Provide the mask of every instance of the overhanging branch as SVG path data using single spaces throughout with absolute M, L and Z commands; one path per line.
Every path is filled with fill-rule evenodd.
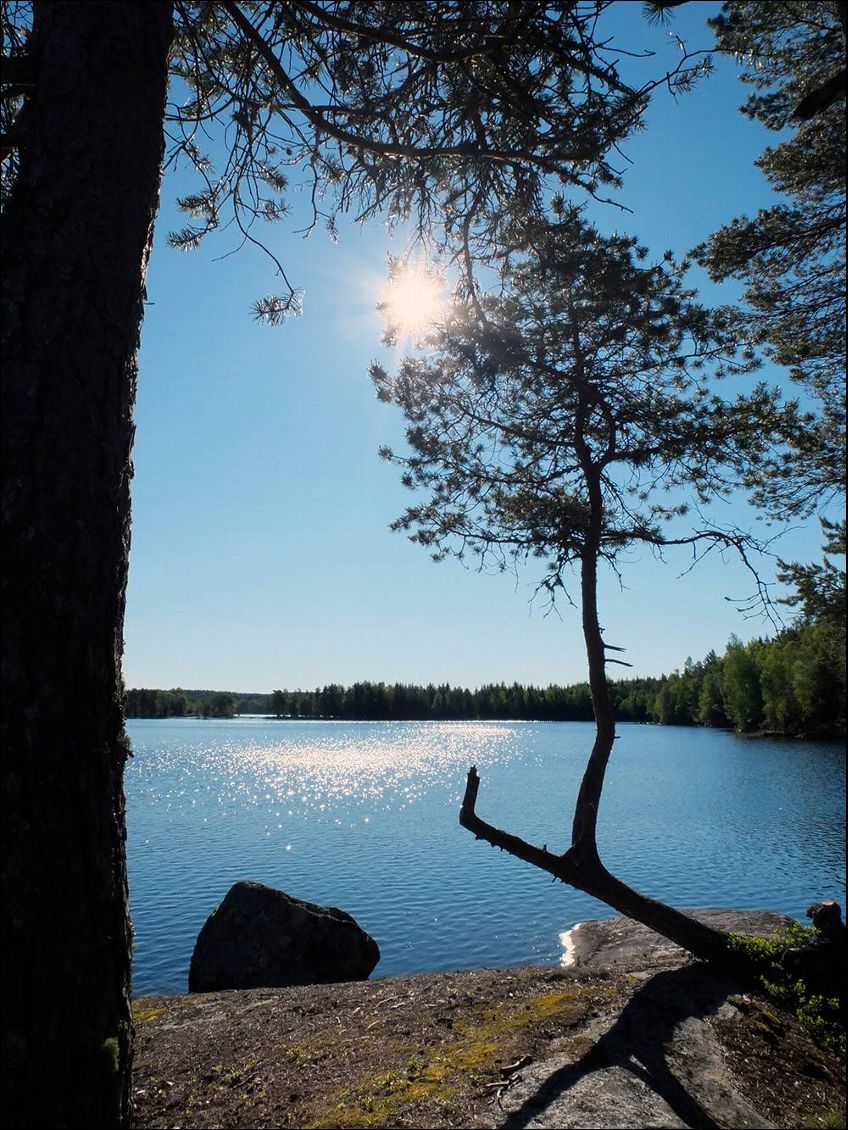
M 476 813 L 475 808 L 480 779 L 475 766 L 471 766 L 468 772 L 465 792 L 460 812 L 459 823 L 465 828 L 474 834 L 477 839 L 483 840 L 553 875 L 565 883 L 567 880 L 564 862 L 566 857 L 555 855 L 544 848 L 539 848 L 482 820 Z
M 317 110 L 301 92 L 285 70 L 269 44 L 255 26 L 251 23 L 233 0 L 222 0 L 221 6 L 248 42 L 252 44 L 275 78 L 287 92 L 293 104 L 315 128 L 319 129 L 335 140 L 354 149 L 386 156 L 422 159 L 451 157 L 468 158 L 480 158 L 497 163 L 513 164 L 519 162 L 535 165 L 545 171 L 554 171 L 555 165 L 551 159 L 527 150 L 506 151 L 485 148 L 471 141 L 441 146 L 423 146 L 378 140 L 373 134 L 354 134 L 331 121 Z M 589 152 L 568 154 L 570 160 L 589 159 Z

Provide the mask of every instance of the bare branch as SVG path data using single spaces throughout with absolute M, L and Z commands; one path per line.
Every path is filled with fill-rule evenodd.
M 482 820 L 476 813 L 476 802 L 480 781 L 476 768 L 469 768 L 459 820 L 461 825 L 477 837 L 550 874 L 559 880 L 602 900 L 620 912 L 646 924 L 699 957 L 732 967 L 737 974 L 746 972 L 745 960 L 729 948 L 727 936 L 690 916 L 638 893 L 609 872 L 602 864 L 593 845 L 573 845 L 564 855 L 554 855 L 545 848 L 539 848 Z
M 477 839 L 481 839 L 553 875 L 563 882 L 567 881 L 562 856 L 556 856 L 543 848 L 539 848 L 484 821 L 477 815 L 475 809 L 480 780 L 476 767 L 472 766 L 468 772 L 465 792 L 460 812 L 459 823 L 465 828 L 473 833 Z

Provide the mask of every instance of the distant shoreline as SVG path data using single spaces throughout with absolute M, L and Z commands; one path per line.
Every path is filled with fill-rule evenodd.
M 241 719 L 250 719 L 271 723 L 301 723 L 378 724 L 450 723 L 554 724 L 577 724 L 593 726 L 595 720 L 583 718 L 558 718 L 554 719 L 509 717 L 463 717 L 441 718 L 400 717 L 390 718 L 352 718 L 328 716 L 302 716 L 292 715 L 280 716 L 269 714 L 244 712 L 225 717 L 203 717 L 197 714 L 153 716 L 144 715 L 126 715 L 126 721 L 173 721 L 182 718 L 188 721 L 233 721 Z M 615 725 L 633 725 L 655 727 L 664 729 L 709 730 L 751 739 L 767 739 L 789 741 L 805 741 L 838 744 L 844 741 L 845 735 L 842 731 L 806 734 L 802 733 L 786 733 L 772 730 L 744 731 L 727 726 L 706 727 L 695 723 L 664 723 L 652 720 L 640 720 L 628 718 L 618 718 Z
M 695 727 L 763 736 L 837 740 L 845 735 L 844 680 L 822 650 L 787 638 L 771 643 L 756 641 L 746 647 L 732 640 L 723 658 L 712 652 L 702 662 L 687 660 L 684 670 L 657 677 L 629 677 L 608 683 L 618 721 Z M 125 713 L 130 719 L 196 716 L 213 719 L 256 714 L 267 719 L 391 722 L 470 721 L 594 722 L 592 695 L 588 682 L 565 685 L 487 683 L 471 689 L 446 683 L 415 684 L 359 681 L 347 686 L 335 682 L 310 690 L 277 689 L 269 693 L 183 689 L 132 688 L 125 692 Z M 803 695 L 792 690 L 797 675 L 806 689 Z M 781 682 L 774 674 L 775 663 L 786 676 Z

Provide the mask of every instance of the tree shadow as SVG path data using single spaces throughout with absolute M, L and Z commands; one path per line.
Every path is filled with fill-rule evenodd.
M 701 1018 L 716 1012 L 736 983 L 707 964 L 698 962 L 675 970 L 658 973 L 637 990 L 607 1033 L 575 1063 L 555 1071 L 501 1124 L 504 1130 L 524 1128 L 585 1077 L 603 1068 L 616 1067 L 629 1071 L 663 1099 L 686 1126 L 700 1130 L 717 1130 L 720 1126 L 673 1072 L 668 1064 L 667 1047 L 678 1025 L 688 1018 Z

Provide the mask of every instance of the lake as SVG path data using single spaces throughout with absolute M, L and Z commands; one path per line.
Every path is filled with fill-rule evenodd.
M 377 940 L 383 956 L 373 976 L 561 961 L 561 934 L 583 919 L 611 917 L 612 909 L 480 841 L 457 825 L 467 766 L 476 764 L 482 779 L 477 809 L 482 818 L 556 852 L 567 846 L 576 794 L 594 730 L 586 723 L 463 722 L 451 723 L 343 723 L 239 718 L 232 720 L 129 720 L 133 753 L 126 775 L 130 901 L 135 932 L 134 993 L 184 993 L 193 945 L 201 926 L 234 881 L 247 878 L 283 889 L 294 896 L 346 909 Z M 605 865 L 639 891 L 679 906 L 717 906 L 773 909 L 801 919 L 810 902 L 831 897 L 845 905 L 845 755 L 840 745 L 744 737 L 711 730 L 622 724 L 608 773 L 599 820 L 599 844 Z

